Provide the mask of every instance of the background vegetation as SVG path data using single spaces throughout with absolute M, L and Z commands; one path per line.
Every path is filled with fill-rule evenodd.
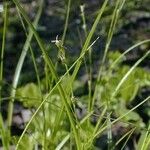
M 92 149 L 105 150 L 125 150 L 129 149 L 144 150 L 148 150 L 150 146 L 150 132 L 149 134 L 150 122 L 150 70 L 150 15 L 149 0 L 93 0 L 89 1 L 79 0 L 74 1 L 70 0 L 59 1 L 57 0 L 40 0 L 36 1 L 32 0 L 4 0 L 0 5 L 0 35 L 1 51 L 0 74 L 0 128 L 1 148 L 5 150 L 15 149 L 22 150 L 36 150 L 41 149 L 45 150 L 54 149 L 58 150 L 62 149 L 67 150 L 75 149 L 82 150 Z

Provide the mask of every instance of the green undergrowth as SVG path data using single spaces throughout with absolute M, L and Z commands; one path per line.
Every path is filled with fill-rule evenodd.
M 66 10 L 64 28 L 62 36 L 56 36 L 56 40 L 51 41 L 47 46 L 37 31 L 38 25 L 44 6 L 44 0 L 40 0 L 37 2 L 39 6 L 34 20 L 30 20 L 21 2 L 14 0 L 10 3 L 16 6 L 16 11 L 26 38 L 20 57 L 16 66 L 11 85 L 10 94 L 3 96 L 5 88 L 2 83 L 4 79 L 4 65 L 3 61 L 5 50 L 7 30 L 7 23 L 9 16 L 9 2 L 5 0 L 3 4 L 4 8 L 3 15 L 4 21 L 2 43 L 0 77 L 0 102 L 8 101 L 7 119 L 5 120 L 0 113 L 0 136 L 2 143 L 3 150 L 8 150 L 13 146 L 18 150 L 40 150 L 38 149 L 47 150 L 52 149 L 60 150 L 62 149 L 67 150 L 108 149 L 108 150 L 130 148 L 130 149 L 147 150 L 150 146 L 149 121 L 145 122 L 140 114 L 136 110 L 141 108 L 142 105 L 146 105 L 147 109 L 140 111 L 150 118 L 150 110 L 148 109 L 150 96 L 142 97 L 139 103 L 133 106 L 133 104 L 138 98 L 142 89 L 150 87 L 150 71 L 139 65 L 144 61 L 150 58 L 150 50 L 145 48 L 144 54 L 131 66 L 123 63 L 127 58 L 126 54 L 128 54 L 144 44 L 150 44 L 150 39 L 146 39 L 137 43 L 129 48 L 123 53 L 117 51 L 110 51 L 110 45 L 120 17 L 122 10 L 128 1 L 124 0 L 118 0 L 109 7 L 109 1 L 105 0 L 97 12 L 96 17 L 90 30 L 88 31 L 84 5 L 80 6 L 81 12 L 82 23 L 84 37 L 82 42 L 80 38 L 79 40 L 82 46 L 79 56 L 70 61 L 71 56 L 66 55 L 66 48 L 65 41 L 69 24 L 69 19 L 72 1 L 68 0 Z M 108 30 L 105 44 L 103 52 L 97 61 L 97 65 L 93 64 L 92 55 L 96 45 L 99 41 L 101 37 L 95 37 L 100 22 L 103 21 L 103 15 L 111 8 L 112 12 Z M 12 135 L 11 130 L 13 123 L 13 114 L 15 102 L 21 102 L 22 106 L 30 112 L 30 118 L 25 122 L 21 135 Z M 30 82 L 23 85 L 19 85 L 21 74 L 27 55 L 30 55 L 34 69 L 36 81 Z M 48 49 L 49 45 L 55 46 L 58 53 L 56 58 L 51 58 Z M 42 70 L 38 63 L 36 56 L 37 51 L 41 54 Z M 34 49 L 32 46 L 33 39 L 38 45 L 38 49 Z M 86 71 L 80 75 L 79 73 L 84 67 Z M 59 69 L 63 69 L 64 74 L 59 73 Z M 28 75 L 28 70 L 25 70 L 27 77 Z M 100 142 L 105 143 L 99 146 Z M 130 145 L 131 142 L 135 143 Z M 96 68 L 96 73 L 94 72 Z

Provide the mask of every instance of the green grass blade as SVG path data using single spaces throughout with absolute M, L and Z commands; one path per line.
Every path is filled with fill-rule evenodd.
M 31 45 L 30 43 L 29 47 L 33 63 L 34 67 L 37 80 L 39 91 L 41 93 L 39 93 L 41 101 L 42 103 L 43 99 L 42 91 L 41 87 L 41 83 L 39 75 L 39 73 L 35 57 L 33 50 L 31 46 Z M 42 135 L 42 140 L 41 138 L 42 142 L 42 145 L 46 145 L 46 131 L 47 133 L 46 128 L 45 113 L 46 115 L 44 105 L 42 108 L 43 119 L 42 121 L 44 122 L 43 127 L 41 130 L 43 131 L 41 131 Z M 33 24 L 36 29 L 37 26 L 37 22 L 39 21 L 35 21 L 38 20 L 39 20 L 42 12 L 43 4 L 44 6 L 44 1 L 40 1 L 42 0 L 38 1 L 41 2 L 37 5 L 41 6 L 39 8 L 38 14 L 37 12 L 37 16 L 36 18 Z M 28 36 L 27 30 L 25 26 L 25 24 L 19 10 L 17 9 L 22 25 L 25 32 L 26 36 Z M 39 122 L 36 118 L 37 122 L 38 124 Z M 29 28 L 29 34 L 30 32 L 31 28 L 30 30 Z M 44 149 L 44 147 L 41 148 Z M 33 33 L 32 30 L 31 32 Z
M 3 6 L 4 4 L 4 22 L 3 29 L 2 44 L 1 50 L 0 63 L 0 108 L 1 106 L 1 99 L 2 89 L 3 75 L 3 67 L 4 53 L 6 42 L 6 35 L 7 29 L 8 15 L 8 3 L 6 2 L 4 2 Z
M 5 127 L 2 116 L 1 115 L 0 113 L 0 134 L 2 142 L 2 145 L 4 150 L 9 150 L 9 134 L 6 132 L 8 132 L 6 128 Z
M 61 142 L 56 148 L 55 150 L 61 150 L 65 143 L 69 140 L 70 136 L 70 134 L 68 134 Z
M 13 1 L 18 8 L 20 12 L 29 26 L 33 32 L 36 39 L 43 54 L 44 59 L 46 62 L 56 82 L 59 80 L 59 79 L 55 71 L 55 69 L 51 59 L 49 57 L 46 50 L 44 45 L 42 41 L 36 31 L 34 27 L 30 21 L 30 20 L 23 9 L 20 4 L 17 0 L 13 0 Z M 75 124 L 76 124 L 73 118 L 74 118 L 74 116 L 71 109 L 71 105 L 68 103 L 69 99 L 68 101 L 69 97 L 66 94 L 64 90 L 61 85 L 62 84 L 58 84 L 57 87 L 59 91 L 62 98 L 62 100 L 65 106 L 66 112 L 67 110 L 67 114 L 69 118 L 73 131 L 75 138 L 76 144 L 79 150 L 80 146 L 80 142 L 77 130 L 76 129 Z
M 18 84 L 19 79 L 22 67 L 26 56 L 29 48 L 30 46 L 31 41 L 33 36 L 33 33 L 31 29 L 29 29 L 29 33 L 27 37 L 27 39 L 24 45 L 21 55 L 17 64 L 17 65 L 14 76 L 13 80 L 11 93 L 11 97 L 15 97 L 16 93 L 16 89 Z M 9 102 L 8 109 L 8 115 L 7 126 L 10 127 L 12 122 L 13 105 L 15 99 L 14 98 Z M 41 1 L 42 3 L 40 3 L 40 6 L 35 19 L 34 23 L 33 23 L 35 27 L 36 28 L 42 12 L 43 3 L 43 1 Z
M 67 11 L 65 23 L 64 30 L 62 38 L 62 46 L 64 43 L 67 31 L 69 18 L 70 11 L 71 5 L 71 0 L 68 0 Z
M 8 2 L 4 1 L 3 6 L 4 4 L 4 15 L 3 13 L 4 17 L 3 32 L 2 40 L 2 44 L 0 58 L 0 111 L 2 110 L 1 107 L 2 99 L 1 95 L 2 97 L 2 93 L 3 79 L 3 75 L 4 61 L 3 63 L 4 59 L 4 53 L 6 45 L 6 35 L 7 31 L 8 17 Z M 4 121 L 1 115 L 1 111 L 0 113 L 0 134 L 2 142 L 2 145 L 4 150 L 8 150 L 9 148 L 9 133 L 8 135 L 6 128 L 5 130 Z
M 126 145 L 131 136 L 134 132 L 135 129 L 133 129 L 131 133 L 130 131 L 130 133 L 123 145 L 121 149 L 122 150 L 124 150 L 124 148 Z
M 68 70 L 59 80 L 56 84 L 50 91 L 47 96 L 46 96 L 42 102 L 36 110 L 27 124 L 24 130 L 19 139 L 17 144 L 16 149 L 17 150 L 20 143 L 28 128 L 31 123 L 39 111 L 43 105 L 47 100 L 54 90 L 57 88 L 58 84 L 62 83 L 61 82 L 64 78 L 65 77 L 67 76 L 69 72 L 78 62 L 78 60 L 79 62 L 81 58 L 82 59 L 86 53 L 87 52 L 88 52 L 89 49 L 93 46 L 98 39 L 98 37 L 90 46 L 87 50 L 87 51 L 86 51 L 75 61 Z
M 150 100 L 150 96 L 149 96 L 146 98 L 141 102 L 131 109 L 126 113 L 122 115 L 110 123 L 112 124 L 112 125 L 119 121 L 128 115 L 133 111 L 139 107 L 146 102 Z M 108 128 L 106 127 L 108 126 L 106 126 L 102 128 L 98 131 L 97 132 L 94 137 L 95 138 L 101 133 Z
M 95 102 L 96 96 L 97 95 L 98 83 L 100 83 L 101 78 L 101 74 L 103 70 L 104 65 L 108 51 L 113 35 L 116 25 L 117 21 L 119 17 L 119 15 L 124 3 L 123 2 L 121 6 L 121 3 L 122 1 L 117 0 L 114 11 L 113 11 L 111 23 L 109 29 L 107 38 L 105 47 L 104 54 L 102 58 L 102 61 L 99 67 L 98 76 L 97 76 L 95 88 L 93 96 L 90 103 L 90 109 L 91 111 Z M 108 104 L 109 106 L 109 101 Z
M 81 55 L 86 51 L 90 44 L 90 42 L 93 36 L 97 26 L 100 20 L 102 15 L 105 10 L 106 6 L 108 2 L 108 0 L 105 0 L 103 4 L 98 13 L 98 16 L 97 16 L 93 25 L 89 33 L 87 38 L 86 39 L 85 43 L 81 51 L 81 54 L 79 55 Z M 78 72 L 81 65 L 82 61 L 79 61 L 76 65 L 74 70 L 72 76 L 70 83 L 72 84 Z
M 150 146 L 150 141 L 149 136 L 150 138 L 150 132 L 149 134 L 150 130 L 149 132 L 150 128 L 150 123 L 147 131 L 143 131 L 141 134 L 137 147 L 137 150 L 148 150 L 148 146 Z M 149 141 L 149 142 L 148 143 L 148 141 Z
M 134 128 L 130 130 L 121 137 L 116 143 L 113 148 L 113 150 L 115 150 L 115 148 L 123 139 L 124 141 L 124 137 L 125 139 L 129 134 L 129 138 L 131 133 L 132 134 L 135 130 L 137 128 Z
M 130 69 L 124 76 L 119 83 L 112 94 L 112 97 L 116 96 L 117 92 L 118 92 L 122 85 L 126 80 L 128 77 L 139 64 L 150 54 L 150 50 L 149 49 L 147 53 L 146 51 L 146 54 L 137 61 Z
M 101 78 L 101 74 L 103 70 L 103 68 L 106 58 L 109 48 L 115 29 L 119 16 L 120 13 L 124 3 L 126 2 L 123 0 L 124 1 L 117 0 L 114 11 L 113 11 L 111 23 L 109 28 L 108 35 L 106 42 L 104 53 L 102 60 L 102 62 L 99 68 L 98 76 L 97 79 L 97 83 L 99 83 Z M 112 145 L 112 138 L 111 127 L 111 123 L 110 116 L 111 112 L 109 112 L 110 110 L 110 101 L 107 101 L 107 110 L 108 108 L 107 117 L 108 115 L 107 120 L 107 130 L 108 146 L 108 150 L 110 150 Z M 92 111 L 93 107 L 94 103 L 95 103 L 95 99 L 97 92 L 98 85 L 96 84 L 95 90 L 93 96 L 93 98 L 91 100 L 90 108 Z
M 142 41 L 137 43 L 126 50 L 125 51 L 125 52 L 120 55 L 112 64 L 110 67 L 110 68 L 114 68 L 117 63 L 118 62 L 128 53 L 139 46 L 141 46 L 143 44 L 150 43 L 150 39 L 146 39 L 148 40 L 144 40 Z

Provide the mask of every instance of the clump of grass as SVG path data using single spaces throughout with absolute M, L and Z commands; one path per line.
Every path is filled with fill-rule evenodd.
M 13 141 L 16 145 L 15 149 L 40 149 L 37 147 L 41 146 L 43 150 L 48 149 L 54 149 L 59 150 L 64 147 L 68 149 L 76 149 L 80 150 L 85 149 L 95 149 L 95 142 L 105 131 L 107 134 L 107 145 L 108 149 L 115 149 L 117 145 L 125 139 L 126 139 L 122 146 L 122 150 L 131 136 L 137 129 L 136 124 L 114 144 L 113 140 L 112 125 L 113 125 L 132 114 L 133 114 L 134 110 L 139 107 L 150 99 L 150 96 L 134 107 L 116 118 L 117 119 L 112 120 L 112 113 L 114 113 L 112 102 L 118 99 L 122 99 L 124 98 L 119 96 L 121 89 L 124 84 L 136 69 L 141 62 L 150 55 L 150 49 L 131 67 L 119 78 L 110 91 L 105 91 L 109 83 L 113 79 L 115 68 L 119 69 L 118 62 L 129 52 L 138 46 L 150 42 L 150 40 L 148 39 L 138 43 L 128 49 L 117 57 L 108 68 L 105 62 L 110 59 L 108 57 L 109 49 L 120 13 L 126 1 L 124 0 L 117 0 L 112 16 L 112 18 L 109 29 L 102 60 L 99 67 L 98 74 L 95 81 L 92 80 L 92 57 L 93 45 L 98 41 L 99 37 L 94 40 L 92 40 L 102 16 L 106 9 L 109 1 L 105 0 L 99 11 L 90 31 L 88 33 L 86 26 L 86 18 L 83 7 L 81 7 L 81 14 L 84 26 L 85 42 L 78 57 L 72 65 L 68 64 L 64 46 L 68 26 L 71 4 L 71 0 L 68 0 L 68 4 L 63 35 L 60 41 L 57 36 L 55 43 L 58 49 L 58 56 L 66 70 L 65 74 L 61 76 L 58 75 L 57 70 L 58 62 L 54 63 L 48 53 L 43 41 L 36 30 L 42 11 L 44 0 L 39 1 L 39 9 L 34 22 L 32 23 L 18 0 L 13 0 L 18 12 L 18 14 L 27 38 L 17 65 L 13 79 L 8 110 L 7 127 L 5 128 L 4 122 L 0 114 L 0 128 L 1 126 L 0 135 L 1 135 L 4 149 L 9 149 L 10 143 L 12 143 L 11 129 L 12 121 L 13 107 L 15 99 L 20 96 L 22 103 L 26 105 L 30 110 L 30 107 L 34 107 L 33 113 L 30 119 L 26 125 L 20 137 L 16 137 L 16 142 Z M 85 115 L 80 120 L 78 117 L 76 111 L 76 106 L 79 102 L 74 95 L 74 85 L 78 73 L 85 58 L 87 53 L 88 53 L 90 65 L 89 68 L 89 91 L 86 102 L 88 109 Z M 17 88 L 19 79 L 24 61 L 29 49 L 30 50 L 37 79 L 37 84 L 28 84 L 22 88 Z M 43 58 L 45 77 L 43 80 L 47 83 L 43 83 L 39 73 L 35 56 L 31 45 L 33 36 L 34 37 L 40 49 Z M 3 39 L 1 57 L 3 61 L 4 51 L 6 40 L 6 31 L 8 15 L 7 2 L 5 2 L 4 15 Z M 149 131 L 142 133 L 139 142 L 138 147 L 144 150 L 148 150 L 149 144 Z M 95 125 L 93 124 L 91 120 L 94 114 L 95 109 L 95 105 L 98 101 L 98 106 L 101 106 L 101 113 L 97 118 Z M 1 75 L 0 80 L 3 81 L 3 62 L 1 61 Z M 108 93 L 108 96 L 103 96 L 103 91 Z M 150 79 L 146 73 L 146 78 Z M 107 75 L 107 79 L 105 81 L 105 75 Z M 26 148 L 27 143 L 30 147 Z M 30 134 L 27 132 L 31 129 Z M 25 98 L 21 96 L 25 94 Z M 130 124 L 129 120 L 126 124 Z M 29 29 L 25 26 L 26 23 Z M 68 82 L 64 84 L 65 80 Z M 98 90 L 104 88 L 102 91 Z M 5 141 L 7 137 L 9 140 Z M 127 86 L 124 88 L 128 88 L 128 84 Z M 0 90 L 2 91 L 2 85 Z M 147 144 L 141 144 L 142 142 Z

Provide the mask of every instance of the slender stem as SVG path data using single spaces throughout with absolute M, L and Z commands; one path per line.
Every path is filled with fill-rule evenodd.
M 19 2 L 17 1 L 19 0 L 13 0 L 13 1 L 15 4 L 19 9 L 22 15 L 26 21 L 30 28 L 31 28 L 38 43 L 44 57 L 43 57 L 47 64 L 56 82 L 59 81 L 59 78 L 56 72 L 52 61 L 50 57 L 49 57 L 42 40 L 41 39 L 35 29 L 29 18 L 26 14 L 24 10 L 21 6 Z M 79 134 L 76 128 L 76 122 L 75 122 L 73 113 L 72 113 L 70 104 L 68 102 L 69 97 L 68 96 L 66 93 L 66 92 L 65 88 L 64 90 L 61 84 L 58 84 L 58 87 L 57 87 L 60 94 L 63 102 L 65 106 L 68 117 L 71 125 L 73 129 L 73 131 L 75 138 L 77 149 L 80 149 L 81 145 L 81 142 L 78 135 Z
M 98 14 L 92 27 L 88 35 L 81 51 L 80 55 L 81 55 L 86 51 L 90 44 L 90 42 L 93 36 L 97 26 L 102 16 L 103 12 L 104 12 L 106 7 L 109 0 L 105 0 L 102 6 L 99 10 Z M 79 61 L 76 65 L 72 75 L 71 78 L 70 84 L 71 83 L 72 84 L 75 79 L 81 65 L 82 61 Z
M 92 94 L 91 96 L 91 92 L 92 88 L 91 90 L 92 80 L 92 65 L 91 67 L 92 63 L 92 60 L 91 55 L 92 47 L 89 51 L 88 55 L 89 65 L 89 69 L 90 70 L 86 69 L 88 74 L 88 87 L 89 93 L 88 91 L 89 95 L 89 101 L 88 105 L 89 103 L 88 107 L 88 111 L 90 112 L 90 108 L 91 98 Z M 80 8 L 81 12 L 81 16 L 83 24 L 82 27 L 84 31 L 85 37 L 87 37 L 87 27 L 85 15 L 85 10 L 84 12 L 85 8 L 85 5 L 81 5 Z M 85 64 L 85 66 L 87 66 L 86 61 L 84 58 Z
M 1 102 L 2 91 L 3 79 L 3 69 L 4 65 L 3 67 L 4 57 L 4 53 L 6 42 L 6 34 L 7 30 L 8 16 L 8 3 L 6 2 L 4 2 L 3 6 L 4 4 L 4 21 L 3 30 L 2 45 L 1 51 L 0 62 L 0 111 L 1 109 L 1 104 L 2 100 Z
M 11 93 L 11 97 L 13 97 L 9 103 L 8 108 L 8 113 L 7 124 L 8 128 L 11 126 L 12 120 L 13 109 L 14 105 L 13 107 L 15 99 L 16 98 L 14 98 L 16 94 L 16 90 L 18 83 L 21 71 L 26 55 L 30 45 L 31 39 L 32 41 L 33 33 L 31 29 L 29 31 L 29 36 L 28 34 L 27 39 L 25 43 L 20 57 L 16 68 L 13 80 Z M 40 7 L 38 11 L 38 13 L 36 17 L 34 22 L 34 26 L 36 27 L 40 18 L 41 12 L 42 12 L 42 8 L 41 6 L 43 5 L 40 5 Z
M 100 65 L 97 79 L 95 88 L 92 100 L 91 108 L 93 107 L 96 97 L 98 89 L 98 85 L 100 84 L 102 72 L 104 68 L 104 65 L 106 58 L 109 48 L 112 38 L 115 28 L 121 9 L 119 8 L 121 7 L 122 9 L 122 5 L 120 6 L 120 3 L 121 3 L 120 0 L 117 0 L 116 4 L 112 17 L 112 19 L 108 33 L 108 35 L 105 47 L 104 54 L 103 56 L 101 65 Z
M 71 0 L 68 0 L 67 11 L 67 13 L 65 23 L 64 30 L 62 38 L 62 44 L 64 44 L 65 39 L 68 27 L 69 16 L 70 12 L 71 4 Z
M 97 40 L 95 40 L 90 46 L 87 50 L 87 51 L 85 51 L 80 57 L 79 55 L 79 57 L 71 66 L 68 70 L 59 80 L 56 84 L 50 91 L 47 96 L 46 96 L 42 102 L 36 110 L 31 118 L 27 124 L 23 132 L 20 137 L 16 146 L 16 150 L 17 150 L 19 145 L 21 141 L 29 126 L 39 111 L 43 105 L 47 100 L 49 97 L 57 87 L 61 82 L 64 78 L 65 77 L 67 76 L 69 72 L 77 63 L 80 59 L 84 57 L 85 53 L 86 52 L 88 52 L 89 49 L 94 45 Z
M 128 115 L 136 109 L 146 102 L 150 100 L 150 96 L 149 96 L 141 102 L 131 109 L 126 113 L 122 115 L 113 121 L 112 120 L 111 125 L 112 125 L 116 123 Z M 106 127 L 108 126 L 106 126 L 102 128 L 98 131 L 97 132 L 94 137 L 95 138 L 101 133 L 108 128 Z

